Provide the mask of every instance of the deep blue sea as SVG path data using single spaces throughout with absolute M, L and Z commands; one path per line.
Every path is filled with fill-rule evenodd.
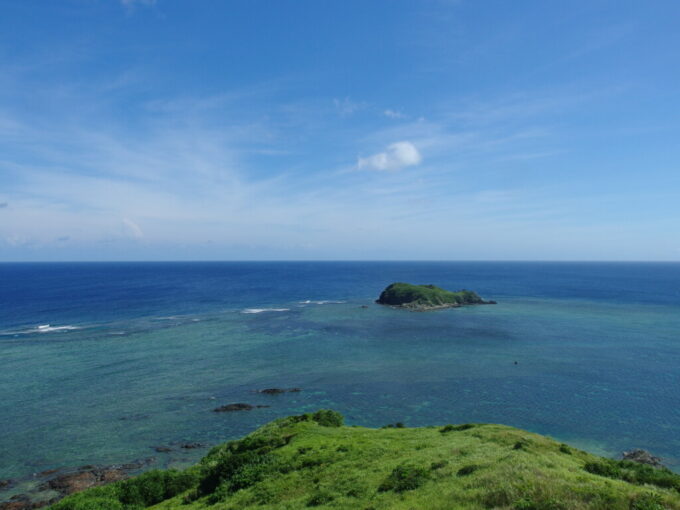
M 235 263 L 114 263 L 0 264 L 0 478 L 23 478 L 54 467 L 122 463 L 154 455 L 157 467 L 186 465 L 205 455 L 205 448 L 157 453 L 150 447 L 192 441 L 213 445 L 242 435 L 275 418 L 325 407 L 343 412 L 348 423 L 377 427 L 400 420 L 410 426 L 470 422 L 497 422 L 528 429 L 599 454 L 614 456 L 634 446 L 651 450 L 677 471 L 680 467 L 680 264 L 661 263 L 343 262 Z M 468 288 L 499 304 L 419 313 L 383 307 L 372 302 L 392 281 L 431 283 L 453 290 Z M 235 401 L 272 407 L 232 413 L 213 413 L 212 408 Z M 273 396 L 254 392 L 268 387 L 301 387 L 304 391 Z

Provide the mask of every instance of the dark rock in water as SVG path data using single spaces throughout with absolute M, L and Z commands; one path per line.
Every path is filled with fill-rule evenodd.
M 207 446 L 203 444 L 198 442 L 187 442 L 189 443 L 184 443 L 180 445 L 180 448 L 187 449 L 191 449 L 202 448 Z
M 287 388 L 289 389 L 281 388 L 269 388 L 261 390 L 258 390 L 258 393 L 262 393 L 272 395 L 285 393 L 290 392 L 299 392 L 303 389 L 295 387 L 297 388 Z
M 12 484 L 12 480 L 10 479 L 3 479 L 5 480 L 0 480 L 0 490 L 10 487 Z
M 214 412 L 228 412 L 248 410 L 253 410 L 254 406 L 244 403 L 235 403 L 233 404 L 224 405 L 214 409 Z
M 48 500 L 39 501 L 37 502 L 33 502 L 32 507 L 34 509 L 41 508 L 43 507 L 52 505 L 58 502 L 61 498 L 59 497 L 55 497 Z
M 130 472 L 138 470 L 156 461 L 155 457 L 150 457 L 126 464 L 106 466 L 85 465 L 78 468 L 52 469 L 35 474 L 48 480 L 39 485 L 37 490 L 26 494 L 14 495 L 8 502 L 0 503 L 0 510 L 22 510 L 35 509 L 54 504 L 63 497 L 86 489 L 124 480 L 130 476 Z M 59 496 L 47 499 L 54 494 L 52 490 L 58 492 Z
M 156 457 L 150 457 L 142 459 L 129 463 L 123 464 L 119 466 L 114 466 L 127 471 L 132 471 L 140 469 L 145 466 L 149 465 L 156 462 Z
M 122 480 L 129 476 L 123 469 L 117 468 L 111 468 L 109 469 L 97 470 L 92 472 L 97 476 L 99 484 L 103 485 L 106 484 Z
M 119 465 L 110 466 L 111 469 L 120 469 L 127 472 L 130 471 L 136 471 L 147 465 L 154 463 L 158 459 L 155 457 L 149 457 L 149 458 L 138 461 L 133 462 Z M 109 469 L 109 467 L 105 467 L 104 469 Z
M 89 471 L 84 471 L 82 472 L 78 472 L 60 475 L 48 482 L 47 486 L 41 488 L 48 488 L 64 494 L 69 494 L 95 486 L 98 478 L 95 474 Z
M 622 456 L 623 460 L 627 460 L 643 464 L 646 464 L 658 468 L 663 466 L 660 458 L 653 455 L 649 452 L 645 450 L 641 449 L 635 449 L 625 452 L 623 452 Z
M 263 405 L 258 405 L 254 406 L 246 403 L 236 403 L 232 404 L 224 405 L 213 410 L 215 412 L 231 412 L 238 411 L 251 410 L 257 408 L 266 408 L 271 406 Z
M 89 488 L 119 481 L 128 478 L 129 472 L 138 470 L 147 465 L 156 461 L 155 457 L 150 457 L 135 462 L 119 465 L 106 466 L 100 467 L 92 465 L 85 465 L 78 468 L 77 470 L 61 474 L 53 478 L 41 487 L 43 489 L 51 489 L 66 495 L 81 491 Z
M 361 305 L 360 308 L 365 309 L 369 308 L 369 306 L 367 305 Z
M 129 477 L 124 469 L 117 467 L 109 467 L 107 468 L 93 469 L 60 475 L 49 481 L 48 484 L 49 488 L 65 495 L 73 494 L 89 488 L 122 480 Z
M 153 447 L 155 451 L 161 453 L 165 453 L 173 451 L 174 450 L 170 447 L 166 446 L 156 446 L 154 447 Z
M 14 496 L 11 500 L 6 502 L 0 503 L 0 510 L 30 510 L 34 508 L 33 504 L 29 498 L 23 495 L 19 496 L 21 497 Z
M 34 501 L 26 494 L 14 495 L 8 502 L 0 502 L 0 510 L 32 510 L 44 507 L 55 503 L 62 498 L 58 497 L 49 499 Z

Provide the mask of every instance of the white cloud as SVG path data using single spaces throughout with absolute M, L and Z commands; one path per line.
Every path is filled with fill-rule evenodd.
M 406 118 L 406 115 L 401 112 L 389 109 L 386 109 L 383 113 L 384 116 L 393 119 L 401 119 Z
M 140 227 L 134 222 L 128 218 L 123 218 L 123 223 L 128 230 L 129 234 L 135 239 L 140 239 L 144 237 L 144 234 Z
M 422 158 L 418 150 L 411 142 L 405 141 L 390 144 L 385 151 L 373 155 L 366 158 L 359 158 L 358 163 L 358 168 L 363 168 L 375 170 L 398 170 L 405 167 L 417 165 L 421 162 Z

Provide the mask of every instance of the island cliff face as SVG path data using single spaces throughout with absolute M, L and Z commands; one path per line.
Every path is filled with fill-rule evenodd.
M 485 301 L 473 291 L 465 290 L 451 292 L 433 285 L 419 285 L 397 282 L 389 285 L 380 295 L 376 302 L 380 304 L 417 310 L 425 310 L 456 307 L 479 304 L 496 304 L 496 301 Z

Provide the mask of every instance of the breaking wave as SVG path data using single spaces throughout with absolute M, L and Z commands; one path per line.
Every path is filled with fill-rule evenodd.
M 333 300 L 304 300 L 306 301 L 301 301 L 298 303 L 303 304 L 315 304 L 319 305 L 330 304 L 343 304 L 347 302 L 345 301 Z
M 243 310 L 242 309 L 241 313 L 246 314 L 255 314 L 267 312 L 285 312 L 291 310 L 287 308 L 248 308 Z
M 49 324 L 43 324 L 45 325 L 40 325 L 26 329 L 7 331 L 1 331 L 0 335 L 22 335 L 39 333 L 41 334 L 55 332 L 62 332 L 83 329 L 78 326 L 67 325 L 61 326 L 53 326 Z

